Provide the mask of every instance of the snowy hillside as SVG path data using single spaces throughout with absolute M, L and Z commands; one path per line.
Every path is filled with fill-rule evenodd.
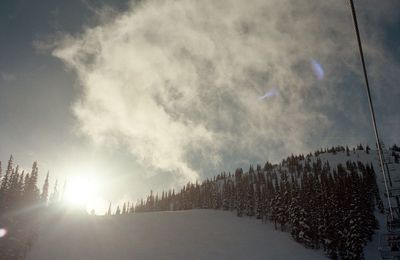
M 160 195 L 152 193 L 134 206 L 128 202 L 115 210 L 110 208 L 107 216 L 94 216 L 72 213 L 63 209 L 59 211 L 47 210 L 37 227 L 37 238 L 28 252 L 27 259 L 33 260 L 60 259 L 227 259 L 327 259 L 328 255 L 349 259 L 380 259 L 380 238 L 387 233 L 386 216 L 380 212 L 379 205 L 388 210 L 383 180 L 376 150 L 364 149 L 347 149 L 339 147 L 307 155 L 291 156 L 276 165 L 266 163 L 264 167 L 251 167 L 247 173 L 238 168 L 234 174 L 224 173 L 202 183 L 188 184 L 179 191 L 164 192 Z M 386 149 L 384 153 L 391 176 L 392 188 L 400 188 L 400 174 L 399 154 Z
M 368 154 L 365 150 L 350 150 L 348 153 L 344 151 L 334 153 L 322 153 L 311 157 L 313 162 L 318 158 L 325 162 L 329 162 L 332 168 L 336 168 L 338 164 L 344 164 L 348 161 L 357 162 L 361 162 L 364 164 L 372 163 L 376 172 L 376 180 L 380 195 L 384 206 L 387 212 L 388 206 L 387 200 L 385 193 L 384 179 L 382 173 L 377 150 L 370 150 Z M 379 250 L 382 245 L 380 245 L 380 239 L 388 233 L 386 220 L 387 216 L 376 210 L 375 215 L 379 224 L 379 229 L 375 231 L 372 241 L 367 244 L 364 249 L 365 259 L 382 259 Z M 392 155 L 395 153 L 398 158 L 400 153 L 400 152 L 394 152 L 390 149 L 382 151 L 384 159 L 388 166 L 385 170 L 389 170 L 392 182 L 393 188 L 400 188 L 400 168 L 399 159 Z M 394 201 L 392 198 L 392 205 L 396 206 Z M 389 182 L 388 177 L 386 177 L 388 182 Z
M 385 196 L 385 190 L 383 177 L 378 155 L 377 150 L 371 150 L 368 155 L 364 150 L 357 150 L 355 151 L 350 151 L 349 155 L 346 155 L 346 152 L 339 152 L 334 155 L 331 153 L 324 153 L 317 156 L 319 158 L 324 161 L 328 161 L 332 167 L 336 167 L 339 163 L 343 164 L 349 160 L 355 162 L 361 161 L 363 164 L 372 163 L 376 172 L 376 179 L 382 201 L 386 210 L 388 209 L 387 200 Z M 381 237 L 387 234 L 386 214 L 382 214 L 376 209 L 375 214 L 379 224 L 379 230 L 376 230 L 374 235 L 372 241 L 367 244 L 364 249 L 365 259 L 382 259 L 379 250 Z M 395 159 L 392 155 L 392 151 L 386 149 L 383 154 L 386 162 L 391 166 L 388 168 L 393 181 L 393 187 L 400 187 L 400 164 L 395 163 Z
M 387 233 L 386 222 L 386 215 L 381 213 L 376 207 L 380 205 L 387 209 L 387 202 L 385 196 L 382 176 L 376 150 L 371 150 L 368 146 L 364 149 L 360 144 L 356 149 L 338 147 L 317 151 L 313 154 L 287 157 L 280 164 L 274 165 L 267 163 L 263 166 L 250 167 L 249 171 L 244 173 L 242 169 L 237 169 L 235 174 L 222 173 L 212 180 L 207 180 L 200 184 L 189 184 L 176 194 L 166 193 L 159 197 L 150 194 L 146 200 L 142 200 L 134 209 L 130 208 L 128 203 L 116 211 L 116 214 L 128 214 L 132 212 L 160 211 L 171 209 L 184 209 L 209 208 L 235 211 L 238 216 L 251 217 L 270 221 L 275 223 L 275 228 L 281 229 L 291 233 L 293 239 L 303 244 L 307 247 L 322 250 L 333 257 L 338 254 L 345 258 L 357 259 L 362 256 L 362 250 L 366 259 L 380 259 L 379 242 L 381 235 Z M 385 149 L 385 160 L 389 165 L 394 187 L 396 187 L 396 176 L 399 171 L 398 158 L 392 157 L 392 151 Z M 375 178 L 371 176 L 371 169 L 375 169 L 376 183 Z M 328 171 L 332 173 L 332 178 L 327 176 Z
M 191 211 L 159 212 L 144 213 L 111 217 L 66 217 L 54 220 L 46 225 L 40 230 L 38 240 L 34 245 L 27 257 L 28 260 L 46 260 L 63 259 L 80 260 L 95 259 L 99 260 L 122 259 L 240 259 L 324 259 L 322 252 L 308 249 L 293 241 L 288 233 L 277 231 L 271 225 L 262 223 L 249 218 L 237 218 L 234 213 L 214 210 L 189 210 Z

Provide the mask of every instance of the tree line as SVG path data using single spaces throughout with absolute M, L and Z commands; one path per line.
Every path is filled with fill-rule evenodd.
M 376 182 L 375 172 L 372 164 L 357 163 L 350 161 L 332 168 L 328 162 L 322 162 L 317 156 L 313 161 L 311 155 L 290 156 L 277 165 L 273 165 L 268 162 L 262 167 L 258 164 L 255 169 L 252 165 L 246 173 L 240 168 L 233 173 L 223 173 L 199 183 L 189 183 L 177 192 L 173 191 L 162 192 L 160 196 L 151 192 L 145 200 L 141 199 L 135 203 L 125 203 L 114 212 L 110 206 L 107 214 L 112 215 L 127 214 L 137 212 L 198 209 L 220 209 L 236 212 L 237 216 L 246 216 L 258 219 L 264 222 L 269 221 L 273 223 L 276 229 L 289 232 L 294 240 L 309 248 L 323 249 L 331 259 L 363 259 L 363 247 L 371 238 L 378 226 L 374 213 L 375 207 L 383 212 L 383 206 Z M 329 151 L 348 153 L 348 149 L 339 147 Z M 363 150 L 368 154 L 370 149 L 358 145 L 357 150 Z
M 53 193 L 49 195 L 49 174 L 48 172 L 41 190 L 38 186 L 38 177 L 39 171 L 37 162 L 33 163 L 32 168 L 30 172 L 21 171 L 18 165 L 15 166 L 13 157 L 11 156 L 3 173 L 2 165 L 0 160 L 0 227 L 2 230 L 3 237 L 0 238 L 0 260 L 7 260 L 24 259 L 28 251 L 37 237 L 38 220 L 42 215 L 43 209 L 47 207 L 49 200 L 57 200 L 58 197 L 57 184 L 55 185 Z
M 372 164 L 351 161 L 331 167 L 328 161 L 321 161 L 317 156 L 323 153 L 345 153 L 350 156 L 348 147 L 339 146 L 316 151 L 307 155 L 291 156 L 274 165 L 268 162 L 264 165 L 251 166 L 246 173 L 240 168 L 233 173 L 222 173 L 211 179 L 184 185 L 180 191 L 171 190 L 157 194 L 150 192 L 146 199 L 125 203 L 114 211 L 111 204 L 106 215 L 115 215 L 155 211 L 199 209 L 217 209 L 235 212 L 239 217 L 245 216 L 274 223 L 275 228 L 290 233 L 294 240 L 310 248 L 322 248 L 328 256 L 334 259 L 361 259 L 363 255 L 363 248 L 378 226 L 373 212 L 376 208 L 383 212 L 383 206 L 379 193 Z M 62 195 L 56 182 L 50 193 L 48 172 L 40 190 L 38 183 L 38 163 L 34 162 L 30 172 L 22 171 L 11 156 L 4 170 L 0 161 L 0 236 L 6 232 L 0 239 L 0 259 L 23 259 L 37 237 L 39 222 L 51 206 L 56 206 Z M 370 152 L 370 148 L 359 145 L 354 150 Z M 393 146 L 391 151 L 398 156 L 400 148 Z

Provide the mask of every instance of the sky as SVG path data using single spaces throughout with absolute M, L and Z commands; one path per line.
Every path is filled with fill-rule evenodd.
M 26 169 L 37 159 L 42 176 L 50 170 L 51 181 L 70 179 L 76 176 L 88 176 L 89 183 L 96 183 L 96 197 L 100 205 L 143 197 L 147 192 L 179 187 L 185 183 L 211 177 L 223 171 L 233 171 L 238 167 L 248 168 L 250 164 L 277 162 L 289 154 L 307 153 L 322 147 L 374 143 L 366 95 L 348 2 L 344 0 L 276 0 L 226 1 L 196 0 L 91 1 L 87 0 L 55 1 L 4 0 L 0 6 L 0 159 L 4 164 L 12 153 L 16 162 Z M 400 143 L 400 120 L 398 104 L 400 97 L 400 26 L 399 1 L 387 0 L 377 6 L 375 0 L 355 1 L 379 129 L 385 144 Z

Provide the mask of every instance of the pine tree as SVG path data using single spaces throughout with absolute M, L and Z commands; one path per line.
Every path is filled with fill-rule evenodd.
M 258 219 L 262 219 L 264 214 L 264 202 L 262 190 L 258 181 L 255 185 L 255 202 L 256 212 L 255 212 L 257 220 Z
M 110 201 L 107 213 L 108 216 L 111 216 L 112 214 L 112 207 L 111 209 L 112 205 Z
M 289 230 L 294 239 L 307 247 L 318 248 L 322 245 L 328 256 L 334 259 L 357 259 L 362 257 L 362 249 L 367 240 L 371 239 L 377 224 L 374 214 L 375 204 L 381 205 L 379 194 L 372 165 L 366 165 L 349 161 L 344 165 L 338 164 L 335 169 L 331 169 L 329 163 L 322 163 L 321 158 L 314 158 L 309 154 L 305 157 L 301 155 L 287 157 L 281 164 L 273 165 L 267 162 L 262 170 L 258 164 L 256 172 L 251 165 L 248 173 L 243 173 L 242 169 L 237 169 L 234 175 L 222 173 L 212 179 L 208 179 L 199 184 L 194 185 L 188 182 L 178 193 L 173 192 L 163 193 L 160 199 L 151 192 L 146 201 L 139 200 L 134 209 L 137 212 L 152 210 L 207 208 L 236 210 L 238 216 L 246 215 L 251 216 L 256 215 L 256 219 L 269 220 L 274 223 L 277 230 L 278 226 L 283 230 Z M 316 156 L 322 153 L 328 153 L 345 152 L 349 155 L 348 147 L 337 146 L 315 152 Z M 121 212 L 130 211 L 128 206 L 126 210 L 124 205 Z M 118 206 L 116 214 L 121 214 Z M 112 212 L 110 203 L 109 212 Z M 356 148 L 363 149 L 361 145 Z
M 12 173 L 13 169 L 13 156 L 11 155 L 9 160 L 8 163 L 6 171 L 1 183 L 0 188 L 0 210 L 7 210 L 9 207 L 9 193 L 10 181 L 10 177 Z
M 42 202 L 42 203 L 46 205 L 47 204 L 49 188 L 49 171 L 46 176 L 46 178 L 43 186 L 42 191 L 40 198 Z
M 55 203 L 59 201 L 58 183 L 58 180 L 56 180 L 54 186 L 52 194 L 51 193 L 50 199 L 51 203 Z
M 64 180 L 63 188 L 62 189 L 61 193 L 59 197 L 60 200 L 63 200 L 64 198 L 65 193 L 67 189 L 67 180 Z
M 37 204 L 40 198 L 40 192 L 36 185 L 37 183 L 37 164 L 34 163 L 31 174 L 20 173 L 18 164 L 14 169 L 13 166 L 13 157 L 11 156 L 8 162 L 7 169 L 4 175 L 0 172 L 2 176 L 0 186 L 0 216 L 4 213 L 5 210 L 19 213 L 17 214 L 10 214 L 5 218 L 1 218 L 2 224 L 6 226 L 9 231 L 6 237 L 1 238 L 0 249 L 0 259 L 23 259 L 27 249 L 31 246 L 37 230 L 37 228 L 32 220 L 36 220 L 42 217 L 43 210 L 38 210 Z
M 297 182 L 293 182 L 293 189 L 292 187 L 293 194 L 292 199 L 289 206 L 289 223 L 291 227 L 291 234 L 294 239 L 299 242 L 300 240 L 300 233 L 302 226 L 301 228 L 300 221 L 300 209 L 301 211 L 300 204 L 300 194 L 299 194 Z
M 29 179 L 26 179 L 24 192 L 25 202 L 25 203 L 30 204 L 38 200 L 39 198 L 39 189 L 37 188 L 38 168 L 36 160 L 33 164 L 31 174 L 30 172 Z
M 224 184 L 222 188 L 223 190 L 222 195 L 223 193 L 222 200 L 222 209 L 225 210 L 229 210 L 230 194 L 230 185 L 228 185 L 228 183 L 226 179 L 224 179 Z
M 247 186 L 246 199 L 245 201 L 246 205 L 245 204 L 246 211 L 246 215 L 252 217 L 250 216 L 254 216 L 255 213 L 254 212 L 255 200 L 254 197 L 254 190 L 253 185 L 250 180 L 250 183 L 245 186 Z
M 16 206 L 17 208 L 21 206 L 23 202 L 22 199 L 23 199 L 24 183 L 24 171 L 22 171 L 22 172 L 19 176 L 18 182 L 16 186 L 16 192 L 18 199 L 17 203 L 16 201 Z
M 126 203 L 124 203 L 123 206 L 122 210 L 122 214 L 126 214 L 127 213 L 126 208 Z
M 119 206 L 118 205 L 115 213 L 115 215 L 120 215 L 121 213 Z

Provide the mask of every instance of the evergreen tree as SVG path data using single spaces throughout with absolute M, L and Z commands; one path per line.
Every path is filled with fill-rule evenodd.
M 126 214 L 127 212 L 126 207 L 126 203 L 124 203 L 123 206 L 122 210 L 122 214 Z
M 245 203 L 246 213 L 247 216 L 254 216 L 254 206 L 255 202 L 254 195 L 254 191 L 253 184 L 251 182 L 246 185 L 247 186 L 246 199 Z
M 46 208 L 37 208 L 40 191 L 36 186 L 37 182 L 37 167 L 36 162 L 31 174 L 20 173 L 18 164 L 15 169 L 12 155 L 8 162 L 7 168 L 4 174 L 0 171 L 2 177 L 0 183 L 0 219 L 3 225 L 7 227 L 8 231 L 7 235 L 1 238 L 0 249 L 0 259 L 23 259 L 27 251 L 32 244 L 36 235 L 37 227 L 35 226 L 36 220 L 42 218 Z M 12 214 L 3 215 L 7 211 Z M 35 196 L 30 197 L 31 194 Z
M 258 219 L 269 220 L 274 223 L 276 228 L 289 231 L 294 239 L 307 247 L 314 248 L 322 247 L 329 257 L 336 259 L 359 259 L 363 257 L 362 252 L 363 246 L 372 236 L 377 225 L 374 213 L 375 205 L 382 205 L 372 165 L 365 165 L 360 162 L 347 161 L 344 165 L 338 164 L 336 168 L 331 169 L 329 162 L 323 163 L 318 156 L 323 153 L 332 153 L 345 152 L 349 156 L 349 147 L 337 146 L 315 152 L 315 158 L 312 154 L 287 157 L 280 164 L 274 165 L 267 162 L 262 170 L 258 164 L 256 171 L 251 165 L 247 173 L 243 173 L 242 169 L 237 169 L 234 175 L 222 173 L 212 179 L 208 179 L 199 184 L 188 183 L 177 193 L 169 191 L 168 194 L 163 192 L 161 198 L 151 192 L 146 201 L 140 200 L 135 207 L 135 212 L 141 212 L 151 210 L 167 210 L 190 209 L 198 207 L 228 210 L 235 210 L 238 216 L 254 216 Z M 129 205 L 126 210 L 124 205 L 121 212 L 129 211 Z M 363 150 L 362 145 L 358 145 L 357 150 Z M 118 206 L 116 214 L 121 214 Z M 109 212 L 112 212 L 110 203 Z
M 289 206 L 289 223 L 291 227 L 291 234 L 294 239 L 299 242 L 300 242 L 300 232 L 302 229 L 302 227 L 300 223 L 300 215 L 301 211 L 300 202 L 300 198 L 299 189 L 296 181 L 295 180 L 292 184 L 292 193 L 293 191 L 292 199 Z
M 39 198 L 39 189 L 37 188 L 38 168 L 36 160 L 33 164 L 31 173 L 25 183 L 24 191 L 25 203 L 29 204 L 34 202 L 38 200 Z
M 110 201 L 107 213 L 108 216 L 111 216 L 112 214 L 112 207 L 111 209 L 112 205 Z
M 10 185 L 10 177 L 12 173 L 13 169 L 13 156 L 11 155 L 9 159 L 6 171 L 1 183 L 0 188 L 0 210 L 7 210 L 9 207 L 9 193 L 8 193 Z
M 47 204 L 49 188 L 49 171 L 46 176 L 46 178 L 43 186 L 42 191 L 40 198 L 42 202 L 42 203 Z
M 54 203 L 59 201 L 58 183 L 58 180 L 56 180 L 55 183 L 52 194 L 51 193 L 50 199 L 51 203 Z

